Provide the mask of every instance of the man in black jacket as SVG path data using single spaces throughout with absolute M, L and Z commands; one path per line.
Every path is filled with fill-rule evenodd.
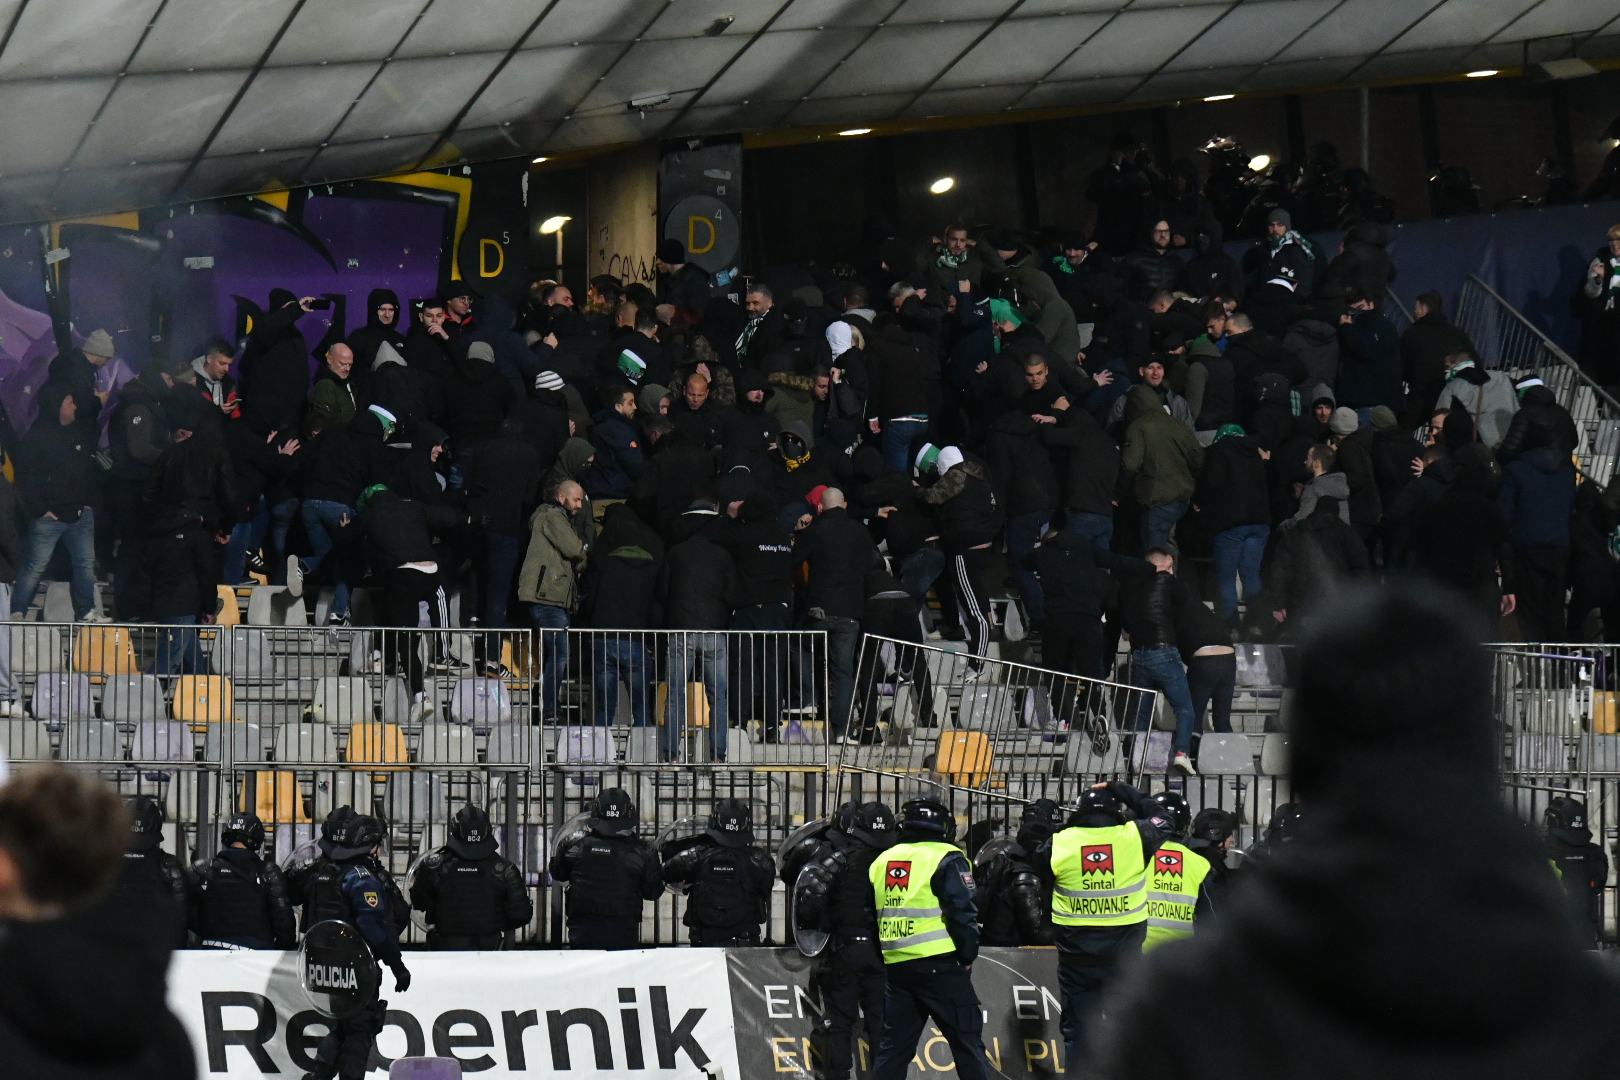
M 39 395 L 39 416 L 19 447 L 17 469 L 22 506 L 29 521 L 27 562 L 19 572 L 10 605 L 13 616 L 27 610 L 59 540 L 67 544 L 71 569 L 71 591 L 75 620 L 106 621 L 95 610 L 94 577 L 94 504 L 98 498 L 99 473 L 92 458 L 93 440 L 77 422 L 77 402 L 64 385 L 47 383 Z
M 1311 514 L 1288 530 L 1274 552 L 1271 564 L 1273 616 L 1280 622 L 1297 619 L 1317 606 L 1352 577 L 1367 572 L 1369 563 L 1365 547 L 1353 528 L 1341 519 L 1338 499 L 1333 496 L 1321 496 Z
M 581 583 L 581 625 L 595 630 L 639 632 L 593 634 L 595 709 L 595 724 L 605 726 L 613 722 L 619 684 L 622 680 L 628 688 L 634 727 L 656 725 L 649 676 L 653 674 L 646 640 L 663 622 L 656 587 L 665 550 L 656 533 L 639 519 L 627 503 L 617 503 L 607 508 L 603 525 L 590 554 L 590 562 Z
M 1580 442 L 1576 426 L 1568 410 L 1558 403 L 1552 391 L 1538 377 L 1530 376 L 1520 380 L 1515 384 L 1520 404 L 1496 453 L 1497 461 L 1504 467 L 1519 455 L 1539 447 L 1549 447 L 1558 458 L 1568 459 Z
M 534 505 L 542 470 L 532 445 L 523 438 L 521 422 L 516 415 L 509 417 L 496 436 L 479 444 L 470 460 L 465 487 L 469 520 L 474 532 L 474 563 L 477 571 L 479 620 L 487 631 L 482 640 L 485 673 L 500 676 L 501 629 L 506 626 L 509 597 L 527 536 L 526 523 Z
M 927 391 L 930 374 L 937 384 L 937 369 L 931 374 L 926 357 L 897 322 L 887 322 L 867 340 L 865 352 L 868 372 L 868 413 L 871 432 L 882 435 L 880 445 L 886 464 L 898 471 L 904 471 L 910 466 L 909 451 L 915 440 L 927 430 L 930 408 Z
M 1245 599 L 1254 606 L 1262 593 L 1261 563 L 1270 535 L 1270 508 L 1266 461 L 1271 456 L 1236 423 L 1220 427 L 1207 453 L 1194 498 L 1195 506 L 1203 511 L 1212 540 L 1216 577 L 1220 600 L 1219 613 L 1228 627 L 1237 627 L 1238 581 L 1242 582 Z
M 707 307 L 711 294 L 707 275 L 703 269 L 688 261 L 685 247 L 679 239 L 667 238 L 658 243 L 656 267 L 658 271 L 657 298 L 659 305 L 668 304 L 674 306 L 679 314 L 684 307 L 688 319 L 700 316 Z
M 1176 610 L 1183 604 L 1197 602 L 1175 575 L 1176 552 L 1173 548 L 1158 546 L 1148 549 L 1145 560 L 1117 559 L 1112 568 L 1123 577 L 1119 599 L 1123 626 L 1131 641 L 1131 679 L 1133 685 L 1163 693 L 1176 715 L 1173 767 L 1188 775 L 1196 774 L 1191 757 L 1191 740 L 1196 723 L 1188 681 L 1178 648 L 1175 621 Z M 1146 732 L 1151 724 L 1153 694 L 1144 695 L 1133 726 L 1139 732 Z
M 394 415 L 383 406 L 374 404 L 358 415 L 348 426 L 324 431 L 318 438 L 312 475 L 305 487 L 301 513 L 311 550 L 307 560 L 289 554 L 286 573 L 290 593 L 301 597 L 306 577 L 315 573 L 329 556 L 333 559 L 336 588 L 331 610 L 331 621 L 341 622 L 347 619 L 350 587 L 361 579 L 360 554 L 344 529 L 357 518 L 356 502 L 364 490 L 392 479 L 397 467 L 385 442 L 398 423 Z
M 433 541 L 434 533 L 442 535 L 466 522 L 465 515 L 453 508 L 402 498 L 388 486 L 379 484 L 368 487 L 358 500 L 359 524 L 371 546 L 373 566 L 386 580 L 382 625 L 413 630 L 419 625 L 419 605 L 425 601 L 434 627 L 448 627 L 448 605 L 440 581 L 439 564 Z M 413 720 L 418 723 L 426 713 L 434 711 L 433 701 L 423 694 L 423 669 L 415 633 L 395 633 L 383 635 L 391 639 L 384 648 L 385 674 L 393 676 L 403 669 L 414 696 Z
M 1055 416 L 1007 411 L 992 421 L 985 451 L 996 499 L 1006 515 L 1005 538 L 1006 553 L 1031 625 L 1038 628 L 1045 623 L 1045 608 L 1038 576 L 1022 567 L 1022 561 L 1046 532 L 1059 503 L 1059 481 L 1049 453 L 1042 440 L 1043 425 L 1056 426 Z
M 767 493 L 754 491 L 743 500 L 734 520 L 710 533 L 711 539 L 731 554 L 737 568 L 740 592 L 731 623 L 732 630 L 760 632 L 738 636 L 737 645 L 742 654 L 735 658 L 738 680 L 733 695 L 745 716 L 759 716 L 768 734 L 778 729 L 783 698 L 788 691 L 789 651 L 786 636 L 770 632 L 790 630 L 793 600 L 794 538 L 776 516 L 775 507 Z
M 827 716 L 830 728 L 842 738 L 844 725 L 849 722 L 854 689 L 854 668 L 865 604 L 865 569 L 871 565 L 877 551 L 867 528 L 849 516 L 843 491 L 830 487 L 822 493 L 819 516 L 796 537 L 793 557 L 795 566 L 808 565 L 807 603 L 810 629 L 828 632 L 829 695 Z
M 671 548 L 658 576 L 657 595 L 665 607 L 667 627 L 682 632 L 669 634 L 666 657 L 669 691 L 664 720 L 663 754 L 666 760 L 679 759 L 687 729 L 702 726 L 700 719 L 688 716 L 694 690 L 688 683 L 700 681 L 707 696 L 710 761 L 725 760 L 730 712 L 728 708 L 728 643 L 725 631 L 739 590 L 735 565 L 731 555 L 701 531 Z
M 749 318 L 733 345 L 739 366 L 757 369 L 764 358 L 783 346 L 787 333 L 786 319 L 775 305 L 772 290 L 765 283 L 756 281 L 749 286 L 745 298 L 745 305 Z
M 426 857 L 414 877 L 410 895 L 411 907 L 423 912 L 428 926 L 428 946 L 436 950 L 493 950 L 501 948 L 504 934 L 527 925 L 533 916 L 533 903 L 519 867 L 498 853 L 499 844 L 484 809 L 470 804 L 463 806 L 452 821 L 446 845 Z
M 1475 348 L 1467 332 L 1449 322 L 1444 314 L 1443 299 L 1439 292 L 1431 290 L 1417 297 L 1413 304 L 1413 323 L 1400 335 L 1400 350 L 1403 378 L 1407 385 L 1405 427 L 1415 429 L 1426 421 L 1446 380 L 1447 368 L 1446 357 L 1458 353 L 1475 354 Z
M 462 488 L 475 450 L 482 443 L 496 436 L 518 396 L 496 368 L 493 347 L 486 341 L 472 341 L 468 347 L 466 357 L 457 364 L 449 386 L 447 417 L 447 430 L 451 443 L 451 468 L 449 476 L 449 488 Z
M 973 660 L 969 664 L 977 674 L 988 651 L 990 628 L 988 595 L 984 581 L 992 555 L 991 546 L 1004 521 L 988 479 L 988 469 L 980 460 L 967 458 L 957 447 L 937 448 L 928 443 L 918 452 L 917 469 L 920 474 L 937 473 L 938 479 L 920 490 L 919 499 L 936 508 L 942 545 L 951 562 L 946 570 L 953 584 Z
M 359 407 L 363 408 L 370 403 L 370 377 L 380 344 L 388 342 L 395 351 L 403 352 L 405 345 L 405 334 L 401 331 L 403 310 L 396 292 L 389 289 L 372 289 L 368 295 L 366 323 L 348 336 L 347 343 L 353 354 L 354 364 L 348 381 Z
M 193 884 L 196 900 L 192 915 L 192 928 L 204 948 L 237 949 L 293 949 L 296 937 L 295 919 L 286 883 L 274 858 L 260 858 L 266 834 L 262 822 L 253 813 L 239 812 L 226 820 L 220 836 L 223 846 L 210 862 L 199 861 L 193 868 Z
M 635 804 L 621 788 L 607 788 L 590 803 L 590 815 L 584 832 L 562 837 L 548 867 L 552 879 L 567 884 L 566 911 L 569 947 L 576 949 L 623 950 L 637 947 L 644 902 L 657 900 L 665 890 L 658 853 L 636 835 L 639 818 Z
M 1041 436 L 1047 445 L 1067 453 L 1067 481 L 1062 503 L 1065 509 L 1063 532 L 1105 548 L 1111 545 L 1114 528 L 1113 515 L 1121 461 L 1120 450 L 1088 409 L 1069 407 L 1066 400 L 1056 414 L 1057 424 L 1043 427 Z
M 173 382 L 163 365 L 153 358 L 137 378 L 123 385 L 108 429 L 109 449 L 113 464 L 109 476 L 114 482 L 106 487 L 117 547 L 114 563 L 114 613 L 120 621 L 144 621 L 149 618 L 151 594 L 143 558 L 145 519 L 142 497 L 145 484 L 171 438 L 163 406 Z
M 299 298 L 286 289 L 271 289 L 268 306 L 250 333 L 239 364 L 244 416 L 254 421 L 264 430 L 294 429 L 298 423 L 309 387 L 309 347 L 297 325 L 298 321 L 313 308 L 315 297 Z

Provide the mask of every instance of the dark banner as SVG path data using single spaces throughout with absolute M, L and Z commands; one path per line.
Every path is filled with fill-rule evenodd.
M 791 949 L 729 950 L 728 963 L 738 1059 L 744 1078 L 762 1078 L 782 1074 L 808 1075 L 814 1066 L 809 1036 L 823 1005 L 810 984 L 813 962 Z M 973 981 L 985 1014 L 984 1041 L 992 1064 L 1008 1078 L 1049 1078 L 1062 1074 L 1062 1040 L 1059 1029 L 1060 1007 L 1055 949 L 983 949 L 972 969 Z M 907 1076 L 921 1078 L 955 1075 L 955 1064 L 944 1036 L 930 1023 Z M 859 1033 L 855 1059 L 857 1077 L 870 1076 L 878 1036 Z

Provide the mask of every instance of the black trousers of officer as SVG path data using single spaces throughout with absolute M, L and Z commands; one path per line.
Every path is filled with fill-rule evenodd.
M 1067 1074 L 1083 1073 L 1082 1065 L 1089 1055 L 1090 1044 L 1087 1028 L 1097 1017 L 1103 995 L 1115 977 L 1123 960 L 1140 954 L 1146 934 L 1146 922 L 1129 927 L 1114 929 L 1097 929 L 1086 933 L 1094 950 L 1089 952 L 1060 951 L 1058 976 L 1062 1009 L 1060 1029 L 1065 1045 L 1064 1068 Z
M 810 985 L 822 1002 L 823 1012 L 810 1037 L 812 1055 L 820 1064 L 818 1075 L 828 1080 L 848 1080 L 854 1067 L 854 1031 L 858 1017 L 864 1014 L 867 1041 L 875 1049 L 884 1028 L 884 1004 L 886 981 L 882 961 L 873 945 L 867 944 L 859 971 L 851 967 L 845 949 L 820 957 L 811 975 Z
M 932 1019 L 949 1044 L 960 1080 L 987 1080 L 990 1068 L 982 1039 L 983 1013 L 967 969 L 951 954 L 889 964 L 886 969 L 887 984 L 884 1005 L 884 1026 L 870 1080 L 905 1080 L 928 1019 Z
M 366 1076 L 375 1039 L 382 1029 L 386 1014 L 386 1001 L 378 1000 L 345 1020 L 329 1021 L 331 1028 L 318 1044 L 315 1057 L 316 1066 L 311 1075 L 320 1080 L 331 1080 L 335 1077 L 345 1080 L 362 1080 Z
M 569 946 L 574 949 L 605 950 L 626 950 L 639 948 L 639 917 L 589 916 L 570 916 L 567 921 Z

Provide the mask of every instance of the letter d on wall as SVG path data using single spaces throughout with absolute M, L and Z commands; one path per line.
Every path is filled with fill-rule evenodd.
M 688 219 L 688 235 L 687 250 L 688 254 L 701 254 L 706 253 L 713 249 L 716 239 L 717 231 L 712 220 L 706 217 L 691 214 Z M 701 246 L 698 242 L 697 237 L 700 224 L 706 232 L 706 237 Z
M 504 271 L 504 249 L 498 240 L 484 238 L 479 240 L 479 275 L 483 278 L 490 278 L 497 277 Z M 488 252 L 493 249 L 496 259 L 495 267 L 492 271 L 488 265 Z

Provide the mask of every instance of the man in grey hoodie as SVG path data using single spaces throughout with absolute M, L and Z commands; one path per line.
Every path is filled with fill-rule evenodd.
M 1290 520 L 1290 525 L 1302 522 L 1312 513 L 1319 498 L 1326 496 L 1334 497 L 1338 502 L 1339 515 L 1346 524 L 1350 524 L 1349 503 L 1349 487 L 1346 475 L 1337 469 L 1336 453 L 1332 447 L 1326 444 L 1316 444 L 1307 451 L 1305 465 L 1313 478 L 1301 488 L 1299 509 Z

